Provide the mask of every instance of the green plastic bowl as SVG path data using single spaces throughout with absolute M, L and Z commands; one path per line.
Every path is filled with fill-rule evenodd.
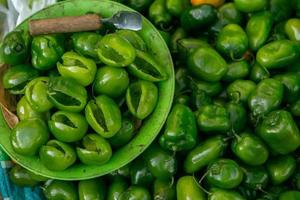
M 143 29 L 138 32 L 148 46 L 149 50 L 166 70 L 169 75 L 169 79 L 163 82 L 159 83 L 159 98 L 157 106 L 151 116 L 147 118 L 140 130 L 132 140 L 128 144 L 114 152 L 110 161 L 104 165 L 98 166 L 89 166 L 81 164 L 77 164 L 64 171 L 58 172 L 49 170 L 44 166 L 43 166 L 38 157 L 25 157 L 18 154 L 13 151 L 9 138 L 11 131 L 6 122 L 1 112 L 0 117 L 0 145 L 9 156 L 19 164 L 25 168 L 37 174 L 50 178 L 65 180 L 77 180 L 88 179 L 104 175 L 113 171 L 129 163 L 144 151 L 154 140 L 160 131 L 167 117 L 171 107 L 173 98 L 175 81 L 173 65 L 170 53 L 167 46 L 157 30 L 155 28 L 147 19 L 143 18 Z M 133 10 L 119 3 L 107 0 L 73 0 L 71 1 L 66 1 L 55 4 L 35 14 L 20 25 L 16 29 L 28 30 L 28 23 L 29 19 L 50 18 L 64 16 L 74 16 L 83 15 L 91 12 L 100 14 L 104 17 L 109 17 L 121 10 Z

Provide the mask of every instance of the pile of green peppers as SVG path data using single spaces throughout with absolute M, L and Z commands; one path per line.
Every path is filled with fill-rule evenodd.
M 134 200 L 261 200 L 300 200 L 300 162 L 299 158 L 300 142 L 299 122 L 300 116 L 300 0 L 237 0 L 227 1 L 215 8 L 215 1 L 206 0 L 194 7 L 184 0 L 125 0 L 121 2 L 143 13 L 157 26 L 171 51 L 176 73 L 176 88 L 173 107 L 159 136 L 147 150 L 134 161 L 112 173 L 97 179 L 75 182 L 66 182 L 53 180 L 46 181 L 17 166 L 11 172 L 11 178 L 16 184 L 33 186 L 44 184 L 42 188 L 47 199 L 81 199 Z
M 75 33 L 71 35 L 44 35 L 31 38 L 28 34 L 22 31 L 15 31 L 10 33 L 4 38 L 0 51 L 1 56 L 6 64 L 10 65 L 3 75 L 3 87 L 12 94 L 16 95 L 18 100 L 16 113 L 20 121 L 13 129 L 10 136 L 11 144 L 15 152 L 24 156 L 37 156 L 47 169 L 55 171 L 62 171 L 76 164 L 76 160 L 85 165 L 102 165 L 110 160 L 114 151 L 129 143 L 141 126 L 144 119 L 151 115 L 157 104 L 159 93 L 156 83 L 168 79 L 168 74 L 148 51 L 148 47 L 140 35 L 134 31 L 124 30 L 115 31 L 109 30 L 100 30 L 108 34 L 103 34 L 96 32 L 89 32 Z

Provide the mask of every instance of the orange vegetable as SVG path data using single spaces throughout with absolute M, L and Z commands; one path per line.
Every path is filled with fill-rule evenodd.
M 205 4 L 209 4 L 214 6 L 217 7 L 222 6 L 220 5 L 224 4 L 224 0 L 191 0 L 191 4 L 194 6 Z

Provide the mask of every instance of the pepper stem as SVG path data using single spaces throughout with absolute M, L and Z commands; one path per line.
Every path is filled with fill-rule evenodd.
M 210 195 L 213 193 L 211 193 L 204 188 L 201 184 L 205 177 L 207 176 L 208 172 L 209 171 L 206 171 L 199 181 L 197 181 L 194 174 L 193 173 L 193 178 L 201 190 L 205 192 L 206 194 Z

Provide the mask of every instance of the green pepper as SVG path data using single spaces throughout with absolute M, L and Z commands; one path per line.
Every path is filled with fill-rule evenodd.
M 163 69 L 155 60 L 153 56 L 148 53 L 142 51 L 136 50 L 136 57 L 133 63 L 128 66 L 128 69 L 130 73 L 140 79 L 153 82 L 162 81 L 167 79 L 167 75 L 165 71 Z
M 251 16 L 247 24 L 246 28 L 246 32 L 249 39 L 249 47 L 254 51 L 256 51 L 262 47 L 267 41 L 269 37 L 273 24 L 273 17 L 270 11 L 264 11 L 262 12 L 256 13 Z
M 60 141 L 65 142 L 75 142 L 81 140 L 86 133 L 88 129 L 88 124 L 86 120 L 82 114 L 65 111 L 57 111 L 52 115 L 50 120 L 48 122 L 48 126 L 51 132 L 54 136 L 54 137 Z
M 300 199 L 300 192 L 295 190 L 293 191 L 294 190 L 291 190 L 281 193 L 278 200 L 295 200 Z
M 122 29 L 124 30 L 118 30 L 116 33 L 120 36 L 126 40 L 136 49 L 142 51 L 147 51 L 147 45 L 143 39 L 138 33 L 134 31 L 128 30 Z M 142 0 L 145 1 L 150 1 L 148 0 Z M 151 1 L 153 0 L 149 0 Z
M 47 93 L 50 101 L 55 107 L 61 110 L 73 112 L 79 112 L 83 110 L 86 104 L 87 98 L 87 90 L 81 85 L 74 80 L 70 78 L 62 77 L 52 77 L 49 82 L 48 87 Z
M 167 180 L 171 178 L 177 171 L 177 161 L 175 157 L 169 152 L 165 151 L 160 147 L 156 144 L 153 144 L 144 152 L 143 157 L 145 163 L 146 163 L 149 170 L 153 175 L 155 177 L 161 179 Z
M 130 112 L 133 115 L 139 119 L 143 119 L 149 116 L 153 111 L 154 110 L 157 103 L 158 97 L 158 88 L 152 83 L 147 81 L 141 80 L 131 83 L 127 90 L 126 97 L 126 102 Z
M 166 4 L 166 0 L 154 0 L 154 2 L 150 5 L 149 10 L 149 19 L 158 27 L 164 29 L 168 27 L 172 21 L 172 15 L 167 11 Z
M 175 70 L 175 94 L 180 94 L 184 91 L 186 91 L 189 87 L 190 79 L 189 81 L 188 75 L 188 71 L 187 69 L 183 67 L 180 67 Z
M 200 131 L 207 133 L 219 132 L 223 133 L 229 130 L 230 128 L 230 119 L 228 111 L 223 106 L 217 105 L 206 105 L 199 109 L 200 113 L 197 118 L 197 123 Z
M 154 178 L 150 171 L 148 170 L 147 165 L 143 160 L 143 159 L 138 158 L 132 162 L 130 169 L 130 174 L 131 184 L 141 186 L 150 187 L 153 182 Z
M 181 16 L 181 15 L 185 10 L 186 9 L 187 9 L 189 5 L 189 1 L 187 0 L 166 0 L 166 7 L 168 12 L 174 16 L 178 16 L 177 17 Z
M 222 156 L 227 146 L 227 142 L 225 140 L 222 136 L 216 136 L 209 138 L 200 144 L 195 148 L 188 153 L 184 161 L 184 171 L 187 173 L 193 173 L 200 170 L 214 160 Z
M 247 80 L 237 80 L 228 85 L 226 92 L 227 91 L 228 98 L 236 102 L 241 102 L 245 104 L 246 104 L 249 97 L 253 90 L 254 91 L 256 87 L 256 85 L 253 81 Z
M 98 48 L 100 41 L 102 37 L 100 34 L 92 32 L 81 32 L 77 33 L 74 33 L 71 37 L 73 49 L 79 54 L 83 56 L 85 56 L 94 60 L 97 62 L 99 62 L 98 54 L 97 53 L 96 49 Z
M 40 113 L 36 111 L 33 109 L 32 108 L 26 99 L 26 97 L 24 96 L 18 101 L 17 106 L 17 110 L 16 108 L 17 115 L 20 120 L 24 120 L 32 118 L 36 118 L 45 119 L 47 117 L 47 113 Z
M 285 40 L 280 40 L 278 41 L 274 41 L 267 44 L 258 50 L 256 57 L 257 62 L 263 67 L 270 69 L 282 68 L 287 66 L 291 64 L 296 61 L 299 56 L 300 48 L 300 44 L 295 41 Z
M 228 114 L 229 112 L 230 125 L 232 129 L 233 132 L 238 133 L 244 129 L 246 125 L 247 121 L 247 113 L 245 108 L 242 104 L 233 102 L 230 102 L 226 104 L 226 107 Z
M 143 12 L 150 6 L 153 1 L 154 0 L 128 0 L 127 5 L 131 8 L 139 12 Z
M 165 126 L 165 130 L 162 136 L 160 137 L 159 142 L 162 147 L 168 150 L 175 151 L 180 151 L 192 149 L 196 145 L 197 139 L 197 128 L 196 119 L 193 113 L 190 108 L 184 105 L 180 104 L 176 104 L 172 109 L 171 113 L 169 115 Z
M 194 199 L 201 200 L 205 200 L 205 194 L 201 188 L 199 187 L 197 182 L 193 176 L 183 176 L 179 178 L 176 185 L 177 196 L 177 200 L 190 200 Z
M 79 181 L 78 186 L 79 199 L 82 200 L 105 200 L 105 196 L 106 190 L 104 181 L 100 178 L 96 178 L 96 179 L 85 180 Z
M 257 62 L 256 61 L 252 68 L 250 74 L 250 80 L 255 81 L 253 82 L 259 83 L 261 81 L 270 77 L 270 73 Z
M 207 173 L 206 178 L 208 182 L 211 186 L 217 187 L 225 189 L 231 189 L 236 187 L 241 184 L 241 183 L 243 179 L 243 174 L 242 170 L 238 164 L 233 160 L 229 159 L 218 159 L 210 164 L 207 169 Z
M 29 172 L 29 171 L 22 167 L 18 165 L 15 165 L 9 172 L 9 177 L 12 183 L 18 186 L 23 187 L 33 187 L 39 184 L 39 182 L 33 179 L 33 178 Z
M 204 48 L 199 48 L 190 54 L 188 58 L 188 68 L 191 72 L 194 75 L 198 78 L 207 81 L 211 82 L 215 82 L 221 80 L 222 78 L 226 73 L 228 69 L 226 62 L 215 50 L 211 48 L 203 47 Z
M 176 196 L 176 189 L 174 183 L 173 183 L 169 181 L 158 179 L 157 178 L 154 182 L 153 188 L 153 199 L 168 200 L 174 200 Z
M 47 93 L 47 89 L 49 82 L 49 78 L 47 77 L 39 77 L 32 80 L 28 83 L 26 87 L 25 94 L 27 100 L 31 107 L 38 112 L 45 112 L 50 110 L 53 106 L 53 104 L 49 101 Z
M 296 160 L 290 155 L 286 155 L 282 156 L 279 156 L 275 157 L 267 162 L 266 167 L 268 171 L 270 178 L 271 181 L 273 185 L 278 185 L 285 182 L 286 181 L 292 176 L 296 169 Z
M 285 32 L 287 36 L 288 36 L 290 40 L 299 41 L 300 41 L 300 19 L 296 18 L 291 18 L 293 19 L 289 19 L 285 24 Z
M 258 166 L 252 167 L 246 166 L 248 167 L 242 167 L 244 174 L 244 176 L 243 185 L 250 189 L 259 190 L 260 190 L 266 187 L 268 183 L 269 179 L 269 176 L 267 170 L 262 166 Z
M 292 105 L 291 103 L 290 110 L 291 114 L 296 117 L 300 117 L 300 100 L 295 101 Z
M 208 105 L 212 104 L 212 99 L 208 96 L 206 92 L 202 90 L 194 89 L 192 92 L 192 102 L 191 106 L 199 112 L 199 109 L 206 105 Z M 197 116 L 198 116 L 198 114 L 194 114 Z
M 234 0 L 234 3 L 238 10 L 249 13 L 263 10 L 266 6 L 267 8 L 268 1 L 266 0 L 254 0 L 250 1 L 246 0 Z
M 292 1 L 280 0 L 270 0 L 270 4 L 269 2 L 270 7 L 271 8 L 269 8 L 273 16 L 274 21 L 277 22 L 285 20 L 290 18 L 291 14 L 292 6 Z
M 181 39 L 185 38 L 187 35 L 187 33 L 185 31 L 182 27 L 178 27 L 174 32 L 171 37 L 170 50 L 173 53 L 177 53 L 178 51 L 178 41 Z
M 4 74 L 3 77 L 2 83 L 4 88 L 9 90 L 11 94 L 24 94 L 27 83 L 33 79 L 39 76 L 39 75 L 38 71 L 31 67 L 31 66 L 23 64 L 19 65 L 13 66 L 7 69 Z
M 130 178 L 130 169 L 131 165 L 129 164 L 126 165 L 114 171 L 109 174 L 110 178 L 121 177 L 128 179 Z
M 227 72 L 222 79 L 223 80 L 227 82 L 232 82 L 238 79 L 242 79 L 247 77 L 250 71 L 250 65 L 245 61 L 236 61 L 238 62 L 233 62 L 229 64 L 228 65 L 228 70 Z
M 77 188 L 73 182 L 69 181 L 53 180 L 51 180 L 46 182 L 44 187 L 43 188 L 43 192 L 47 200 L 77 200 L 79 199 L 78 195 Z
M 39 148 L 47 142 L 49 138 L 49 135 L 47 125 L 41 119 L 37 118 L 33 118 L 31 119 L 27 119 L 19 122 L 14 128 L 10 136 L 11 144 L 15 152 L 22 155 L 27 156 L 33 156 L 37 154 L 39 150 Z
M 243 186 L 239 186 L 237 189 L 237 193 L 238 191 L 244 198 L 249 199 L 253 199 L 258 200 L 256 199 L 258 195 L 258 191 L 254 190 L 252 190 Z
M 138 186 L 130 186 L 126 191 L 121 194 L 118 200 L 151 200 L 151 196 L 148 190 L 145 188 Z
M 278 40 L 283 40 L 288 39 L 286 34 L 285 31 L 285 27 L 286 21 L 282 21 L 282 22 L 275 24 L 273 28 L 272 35 L 270 37 L 271 39 Z
M 130 64 L 134 61 L 136 55 L 136 51 L 132 45 L 125 39 L 119 35 L 115 33 L 110 33 L 112 34 L 106 34 L 100 41 L 100 43 L 98 49 L 97 48 L 98 55 L 101 61 L 107 65 L 115 67 L 124 67 Z
M 112 183 L 110 185 L 108 189 L 107 196 L 107 200 L 119 200 L 120 196 L 125 192 L 128 187 L 128 185 L 125 179 L 126 178 L 120 177 L 122 176 L 118 176 L 114 178 Z
M 125 69 L 107 66 L 105 66 L 98 69 L 95 80 L 93 85 L 93 89 L 94 91 L 97 95 L 102 94 L 104 94 L 114 98 L 124 94 L 130 82 L 128 74 Z
M 43 36 L 38 36 L 34 37 L 31 45 L 32 63 L 32 64 L 36 69 L 44 71 L 44 70 L 48 70 L 55 67 L 57 63 L 63 54 L 64 52 L 64 40 L 63 36 L 59 35 L 41 35 Z
M 76 159 L 76 155 L 75 151 L 71 145 L 55 140 L 50 140 L 44 145 L 40 148 L 39 155 L 40 159 L 44 166 L 50 170 L 57 171 L 62 171 L 68 168 L 75 163 Z
M 120 147 L 126 144 L 133 138 L 135 134 L 135 130 L 134 123 L 132 120 L 125 118 L 123 118 L 122 121 L 122 125 L 120 129 L 113 137 L 109 138 L 109 140 L 110 144 L 114 147 Z
M 284 102 L 290 103 L 290 104 L 298 100 L 298 98 L 300 94 L 300 78 L 297 74 L 293 73 L 287 73 L 285 74 L 279 74 L 273 77 L 275 79 L 281 82 L 284 86 Z
M 182 38 L 184 39 L 180 39 L 177 41 L 177 45 L 179 56 L 181 61 L 186 62 L 187 59 L 190 54 L 196 50 L 201 47 L 212 47 L 207 42 L 201 39 L 191 38 Z
M 24 63 L 28 58 L 29 56 L 29 44 L 30 40 L 29 38 L 29 34 L 22 31 L 13 31 L 9 33 L 8 33 L 4 39 L 2 44 L 0 48 L 0 57 L 3 59 L 4 63 L 12 65 L 16 65 Z
M 244 18 L 243 13 L 242 13 L 238 10 L 237 9 L 234 3 L 230 2 L 223 4 L 218 10 L 218 17 L 223 23 L 228 24 L 237 24 L 241 25 L 244 20 Z
M 90 85 L 93 81 L 96 73 L 97 68 L 96 63 L 92 60 L 79 55 L 77 53 L 73 52 L 66 52 L 62 57 L 62 63 L 58 62 L 57 64 L 57 68 L 60 74 L 64 77 L 72 78 L 82 85 L 86 86 Z
M 87 165 L 101 165 L 109 161 L 112 155 L 112 150 L 110 145 L 108 141 L 107 141 L 99 135 L 95 134 L 87 134 L 82 140 L 82 147 L 77 147 L 76 149 L 79 160 L 83 163 Z
M 218 35 L 216 42 L 216 49 L 222 54 L 234 60 L 237 58 L 241 58 L 248 49 L 248 38 L 246 33 L 245 32 L 239 25 L 235 24 L 228 24 L 222 29 Z
M 281 154 L 287 154 L 297 149 L 300 145 L 300 134 L 297 126 L 290 113 L 286 111 L 282 110 L 278 110 L 272 112 L 268 114 L 264 120 L 256 127 L 256 132 L 264 141 L 271 149 L 273 152 Z
M 121 114 L 120 110 L 118 106 L 114 101 L 114 100 L 110 98 L 105 95 L 101 95 L 92 100 L 90 100 L 87 105 L 85 109 L 85 114 L 87 121 L 92 128 L 99 134 L 103 137 L 105 138 L 109 138 L 113 136 L 120 130 L 122 123 Z
M 208 196 L 208 200 L 246 200 L 242 195 L 237 192 L 233 190 L 225 190 L 217 188 L 214 188 L 210 190 L 210 194 Z
M 256 136 L 252 133 L 244 132 L 243 134 L 237 135 L 231 144 L 231 148 L 233 153 L 241 160 L 245 163 L 249 165 L 253 165 L 255 166 L 264 164 L 267 160 L 269 156 L 269 154 L 268 150 L 266 146 L 259 137 Z
M 205 92 L 208 96 L 212 97 L 217 95 L 223 90 L 221 82 L 210 82 L 202 81 L 194 79 L 191 79 L 193 80 L 189 83 L 193 84 L 191 86 L 191 88 L 195 87 L 196 90 L 201 90 Z
M 264 115 L 275 109 L 279 107 L 282 101 L 284 88 L 282 84 L 277 80 L 269 78 L 270 79 L 265 79 L 260 82 L 250 95 L 248 100 L 248 104 L 253 116 L 255 117 L 259 116 Z
M 176 104 L 181 104 L 189 106 L 191 101 L 191 100 L 190 96 L 186 95 L 182 95 L 178 96 L 175 96 L 175 98 L 173 102 L 174 106 Z
M 217 12 L 215 8 L 211 5 L 205 4 L 203 5 L 195 6 L 187 9 L 182 13 L 180 19 L 181 27 L 188 31 L 198 30 L 207 27 L 217 20 Z

